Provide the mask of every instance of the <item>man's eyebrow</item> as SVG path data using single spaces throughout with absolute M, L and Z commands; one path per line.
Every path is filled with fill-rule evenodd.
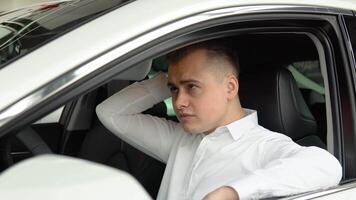
M 181 80 L 179 83 L 183 85 L 185 84 L 194 83 L 199 84 L 200 82 L 200 81 L 193 79 L 189 79 L 185 80 Z M 171 82 L 168 82 L 167 85 L 169 87 L 174 87 L 177 85 Z
M 167 85 L 169 87 L 175 87 L 175 84 L 171 82 L 168 82 Z
M 194 83 L 200 83 L 200 81 L 193 79 L 186 79 L 188 80 L 184 80 L 180 81 L 180 84 Z

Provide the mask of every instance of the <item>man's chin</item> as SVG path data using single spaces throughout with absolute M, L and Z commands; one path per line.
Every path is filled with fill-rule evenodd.
M 197 134 L 201 133 L 201 130 L 199 130 L 196 128 L 191 127 L 187 126 L 184 126 L 183 124 L 183 128 L 185 132 L 192 134 Z
M 185 132 L 192 134 L 198 134 L 202 133 L 206 135 L 207 135 L 214 131 L 215 129 L 215 128 L 207 130 L 207 129 L 200 128 L 196 127 L 190 127 L 192 126 L 184 125 L 182 122 L 182 126 Z

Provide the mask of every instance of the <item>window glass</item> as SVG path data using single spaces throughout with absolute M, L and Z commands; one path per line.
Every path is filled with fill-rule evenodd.
M 315 60 L 313 61 L 304 61 L 292 63 L 292 64 L 288 66 L 289 71 L 291 72 L 297 83 L 299 87 L 305 89 L 309 89 L 321 95 L 325 95 L 325 91 L 324 84 L 319 65 L 319 61 Z
M 301 91 L 305 101 L 316 121 L 318 130 L 317 129 L 317 134 L 322 141 L 326 144 L 327 132 L 326 106 L 324 81 L 318 60 L 307 60 L 305 61 L 300 61 L 291 63 L 287 68 L 291 73 L 297 83 L 298 86 Z
M 300 61 L 291 63 L 287 68 L 291 73 L 296 81 L 298 86 L 301 90 L 308 105 L 308 106 L 312 111 L 315 110 L 315 106 L 320 107 L 317 103 L 322 103 L 325 108 L 325 94 L 324 81 L 321 72 L 319 62 L 318 60 L 307 60 L 305 61 Z M 168 64 L 165 56 L 162 56 L 153 60 L 152 68 L 149 74 L 150 78 L 160 71 L 166 74 L 168 69 Z M 164 102 L 167 108 L 167 116 L 175 116 L 172 104 L 171 98 L 167 98 Z M 312 113 L 315 115 L 319 115 L 319 113 Z
M 98 1 L 92 0 L 75 0 L 71 1 L 55 2 L 25 8 L 6 13 L 0 15 L 0 68 L 4 67 L 10 61 L 15 59 L 29 52 L 51 40 L 67 32 L 89 20 L 94 19 L 104 13 L 108 10 L 116 8 L 129 1 L 127 0 L 102 0 Z
M 55 123 L 59 123 L 60 118 L 62 113 L 64 109 L 64 106 L 63 106 L 58 109 L 50 113 L 44 117 L 35 122 L 34 124 L 38 124 Z

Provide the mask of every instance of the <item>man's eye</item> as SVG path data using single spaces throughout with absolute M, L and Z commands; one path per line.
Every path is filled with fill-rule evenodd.
M 171 87 L 169 88 L 171 93 L 175 93 L 179 90 L 175 87 Z
M 189 84 L 188 87 L 190 89 L 197 89 L 198 87 L 197 86 L 193 84 Z
M 189 84 L 187 87 L 190 94 L 195 95 L 199 93 L 199 87 L 198 86 L 193 84 Z

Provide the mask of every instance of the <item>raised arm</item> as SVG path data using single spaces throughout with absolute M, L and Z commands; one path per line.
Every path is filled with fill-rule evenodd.
M 178 123 L 164 119 L 141 113 L 155 104 L 169 97 L 170 93 L 167 87 L 167 80 L 164 74 L 162 72 L 153 78 L 140 82 L 135 83 L 115 94 L 97 106 L 96 112 L 101 122 L 113 133 L 125 141 L 144 152 L 164 162 L 168 160 L 170 148 L 178 135 L 176 130 Z

